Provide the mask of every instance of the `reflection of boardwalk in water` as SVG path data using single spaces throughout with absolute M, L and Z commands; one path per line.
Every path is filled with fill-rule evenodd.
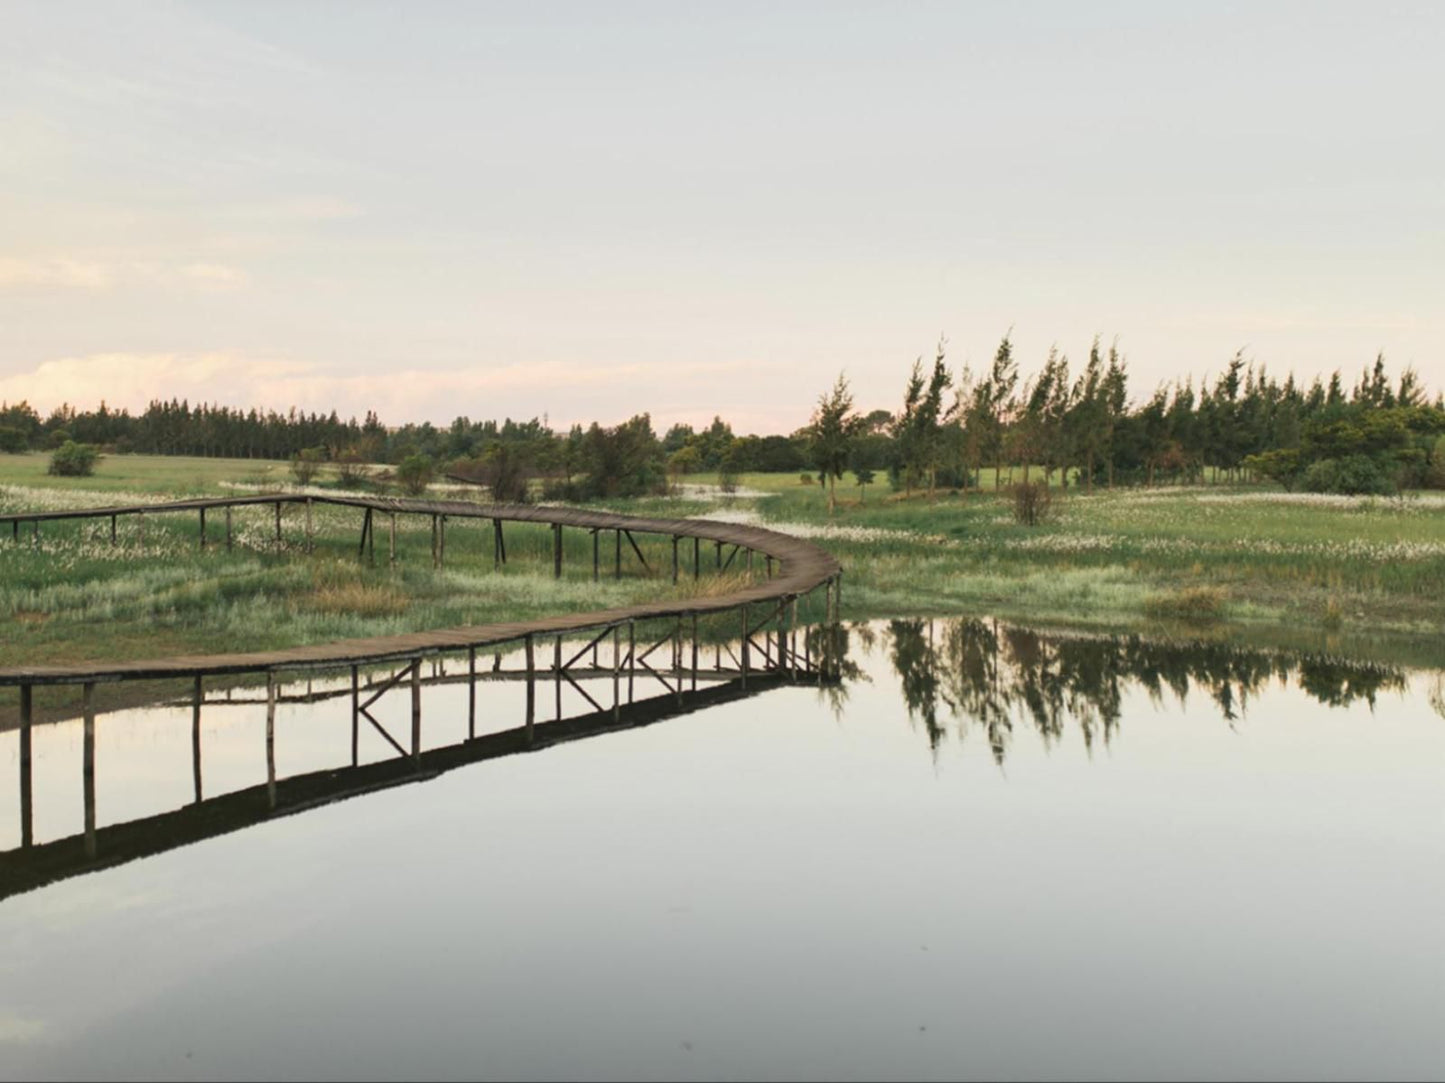
M 432 779 L 457 767 L 641 727 L 805 681 L 828 684 L 836 679 L 824 665 L 787 666 L 779 655 L 772 666 L 744 674 L 737 668 L 631 664 L 624 647 L 610 667 L 539 674 L 522 670 L 422 676 L 419 665 L 407 666 L 400 675 L 412 691 L 409 747 L 368 713 L 368 697 L 379 697 L 403 681 L 289 695 L 273 680 L 262 697 L 192 703 L 193 802 L 180 808 L 128 822 L 97 827 L 96 790 L 95 713 L 85 713 L 82 762 L 85 829 L 80 833 L 38 844 L 33 843 L 33 794 L 30 785 L 22 785 L 22 846 L 0 854 L 0 899 L 65 879 L 177 848 L 273 819 L 395 786 Z M 350 765 L 277 778 L 275 754 L 277 705 L 314 703 L 347 697 L 351 697 Z M 203 708 L 238 707 L 248 704 L 266 709 L 266 781 L 214 797 L 205 797 Z M 457 744 L 423 749 L 422 686 L 465 684 L 468 690 L 468 737 Z M 526 683 L 526 707 L 522 725 L 482 735 L 476 734 L 476 685 L 500 680 Z M 395 753 L 378 762 L 360 763 L 359 736 L 374 726 Z M 568 717 L 562 715 L 563 686 L 575 691 L 591 710 Z M 661 689 L 659 694 L 635 698 L 643 681 Z M 540 699 L 551 700 L 542 718 L 537 717 Z M 717 647 L 718 659 L 732 649 Z
M 117 522 L 121 517 L 197 516 L 197 546 L 234 545 L 232 510 L 257 505 L 273 507 L 277 550 L 283 548 L 283 507 L 300 505 L 305 515 L 305 550 L 314 547 L 313 504 L 356 510 L 361 517 L 357 559 L 375 564 L 377 518 L 387 518 L 387 560 L 395 564 L 398 515 L 430 518 L 433 566 L 445 566 L 447 519 L 489 521 L 496 567 L 507 563 L 504 523 L 547 527 L 553 575 L 564 576 L 564 530 L 588 532 L 593 581 L 603 575 L 603 535 L 610 535 L 612 575 L 621 578 L 625 554 L 651 575 L 702 580 L 704 573 L 739 576 L 722 592 L 587 612 L 236 654 L 0 668 L 0 686 L 18 687 L 20 844 L 0 865 L 0 897 L 70 873 L 154 852 L 253 822 L 258 798 L 261 816 L 421 777 L 467 761 L 534 747 L 544 725 L 553 744 L 570 724 L 561 716 L 564 685 L 594 708 L 581 734 L 656 719 L 633 696 L 637 680 L 655 680 L 666 689 L 668 710 L 682 712 L 695 697 L 717 697 L 719 689 L 698 691 L 699 678 L 734 682 L 739 696 L 783 679 L 825 679 L 841 591 L 841 567 L 831 555 L 807 541 L 753 526 L 692 519 L 658 519 L 582 509 L 438 501 L 278 495 L 181 501 L 163 504 L 0 515 L 18 545 L 23 523 L 37 540 L 42 524 L 108 519 L 110 545 L 118 545 Z M 191 685 L 195 805 L 130 825 L 95 827 L 94 694 L 98 682 L 183 679 Z M 80 713 L 84 719 L 85 832 L 72 838 L 35 846 L 33 747 L 36 687 L 80 685 Z M 283 680 L 326 672 L 349 672 L 352 728 L 352 774 L 338 782 L 338 771 L 281 781 L 275 772 L 275 718 Z M 208 801 L 203 798 L 201 715 L 206 681 L 247 675 L 265 680 L 267 781 L 264 787 Z M 476 738 L 477 651 L 520 645 L 528 698 L 524 726 L 507 734 Z M 423 664 L 464 657 L 468 687 L 468 742 L 444 755 L 422 749 Z M 391 690 L 410 688 L 410 733 L 393 734 L 376 719 L 371 707 Z M 375 729 L 396 754 L 398 763 L 362 767 L 356 755 L 362 724 Z M 824 593 L 824 629 L 803 629 L 799 621 L 799 601 L 820 588 Z M 634 534 L 670 539 L 670 569 L 650 565 Z M 611 689 L 596 696 L 579 682 L 589 658 L 593 671 L 606 656 Z M 555 692 L 551 722 L 538 723 L 537 685 L 549 677 Z M 208 535 L 207 513 L 224 515 L 223 544 Z M 385 666 L 392 671 L 380 684 L 363 686 L 363 671 Z M 711 671 L 699 655 L 709 647 L 715 652 Z M 713 548 L 712 561 L 704 559 L 704 541 Z

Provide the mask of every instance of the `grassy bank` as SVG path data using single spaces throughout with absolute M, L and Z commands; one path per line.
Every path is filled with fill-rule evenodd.
M 1008 500 L 991 492 L 903 498 L 878 485 L 860 502 L 855 488 L 832 517 L 820 486 L 801 484 L 797 475 L 748 475 L 734 497 L 696 490 L 679 497 L 609 505 L 644 514 L 702 514 L 760 523 L 814 538 L 838 555 L 847 569 L 844 611 L 849 618 L 985 613 L 1062 626 L 1233 636 L 1270 644 L 1329 649 L 1382 636 L 1413 643 L 1412 654 L 1445 655 L 1445 501 L 1437 494 L 1399 500 L 1346 500 L 1214 487 L 1056 495 L 1050 517 L 1034 528 L 1015 523 Z M 285 546 L 276 549 L 268 508 L 236 511 L 237 549 L 199 551 L 195 519 L 122 521 L 119 547 L 109 547 L 106 523 L 45 525 L 38 544 L 0 539 L 0 652 L 7 661 L 69 661 L 262 648 L 620 605 L 694 587 L 645 573 L 628 552 L 625 577 L 591 582 L 591 540 L 571 531 L 564 580 L 550 578 L 547 529 L 509 526 L 507 569 L 494 570 L 488 527 L 454 523 L 448 534 L 446 569 L 431 568 L 429 527 L 421 520 L 404 522 L 398 567 L 367 567 L 356 561 L 357 512 L 318 508 L 316 552 L 301 551 L 299 511 L 290 512 Z M 94 479 L 48 479 L 43 456 L 0 456 L 0 509 L 10 511 L 275 487 L 287 476 L 282 463 L 127 456 L 108 457 Z M 667 543 L 643 544 L 653 570 L 669 566 Z

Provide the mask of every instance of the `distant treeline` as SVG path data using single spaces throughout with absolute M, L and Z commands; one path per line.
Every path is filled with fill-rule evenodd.
M 427 461 L 442 471 L 478 480 L 516 499 L 541 490 L 558 497 L 626 496 L 663 490 L 672 476 L 718 471 L 726 483 L 744 471 L 810 472 L 835 482 L 850 471 L 861 486 L 883 473 L 900 490 L 973 487 L 990 473 L 993 481 L 1070 478 L 1080 485 L 1187 483 L 1204 479 L 1271 478 L 1291 488 L 1384 493 L 1400 486 L 1445 485 L 1445 403 L 1437 392 L 1433 402 L 1413 369 L 1391 378 L 1381 356 L 1351 384 L 1338 372 L 1305 385 L 1290 375 L 1281 381 L 1237 354 L 1212 382 L 1178 381 L 1139 401 L 1131 395 L 1125 357 L 1095 340 L 1079 372 L 1055 349 L 1031 375 L 1022 373 L 1006 336 L 986 372 L 951 371 L 941 344 L 931 366 L 916 361 L 903 388 L 900 409 L 857 414 L 845 379 L 821 398 L 810 424 L 788 435 L 738 435 L 720 418 L 702 430 L 678 424 L 659 437 L 644 413 L 619 426 L 554 429 L 542 420 L 475 421 L 461 416 L 444 429 L 425 422 L 389 429 L 370 411 L 362 421 L 312 413 L 245 410 L 176 400 L 152 402 L 143 413 L 62 406 L 43 419 L 26 403 L 0 406 L 0 451 L 52 449 L 71 441 L 117 452 L 269 459 L 298 458 L 339 465 L 350 480 L 360 477 L 355 464 Z

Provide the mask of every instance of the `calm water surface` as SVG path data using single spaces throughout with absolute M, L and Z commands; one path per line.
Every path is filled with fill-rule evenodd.
M 0 1077 L 228 1077 L 1438 1077 L 1445 1073 L 1445 732 L 1439 675 L 1231 651 L 1040 635 L 988 622 L 885 622 L 852 628 L 843 687 L 786 686 L 648 726 L 465 766 L 433 779 L 315 808 L 0 900 Z M 191 711 L 177 706 L 102 715 L 96 730 L 97 804 L 102 826 L 177 809 L 193 798 Z M 81 722 L 36 727 L 34 833 L 39 844 L 82 831 Z M 264 782 L 264 706 L 206 708 L 206 796 Z M 350 762 L 350 708 L 337 700 L 281 708 L 276 753 L 281 776 Z M 466 737 L 466 687 L 442 684 L 423 693 L 428 746 Z M 520 722 L 523 687 L 498 682 L 479 691 L 485 727 L 507 729 Z M 18 739 L 0 733 L 0 802 L 18 808 Z M 19 826 L 0 823 L 0 861 L 15 860 Z M 386 758 L 385 741 L 367 731 L 362 761 Z M 377 714 L 400 733 L 404 696 Z

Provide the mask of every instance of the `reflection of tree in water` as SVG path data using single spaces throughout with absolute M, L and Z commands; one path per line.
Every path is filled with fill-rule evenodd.
M 853 683 L 872 679 L 850 658 L 851 635 L 856 634 L 865 652 L 870 652 L 876 643 L 876 634 L 870 626 L 862 623 L 851 627 L 839 624 L 812 625 L 805 629 L 806 647 L 814 664 L 838 679 L 819 682 L 819 694 L 829 705 L 835 716 L 841 716 L 848 700 L 849 686 Z
M 1088 750 L 1100 738 L 1107 744 L 1118 730 L 1124 689 L 1133 683 L 1144 688 L 1156 702 L 1170 692 L 1183 704 L 1192 689 L 1204 689 L 1231 725 L 1245 713 L 1249 702 L 1268 681 L 1291 682 L 1323 704 L 1340 707 L 1363 699 L 1373 707 L 1378 692 L 1405 690 L 1404 673 L 1389 666 L 1254 650 L 1226 644 L 1146 641 L 1137 636 L 1099 637 L 1048 635 L 990 620 L 961 619 L 948 621 L 898 620 L 889 622 L 890 659 L 898 675 L 909 714 L 923 723 L 931 748 L 937 751 L 947 731 L 939 716 L 942 705 L 960 725 L 960 737 L 975 726 L 983 731 L 995 762 L 1003 764 L 1015 721 L 1030 722 L 1048 745 L 1060 739 L 1070 721 L 1079 726 Z

